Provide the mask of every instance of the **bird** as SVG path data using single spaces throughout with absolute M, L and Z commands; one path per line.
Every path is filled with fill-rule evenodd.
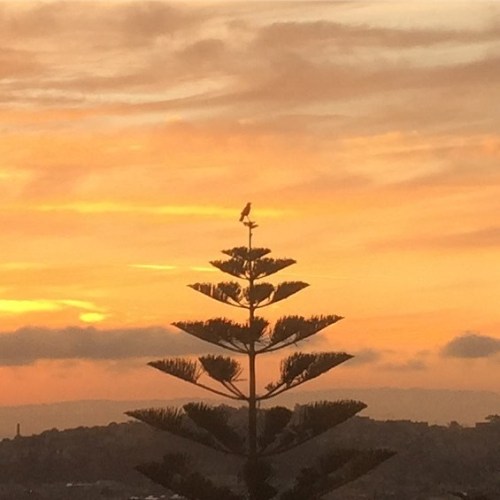
M 248 217 L 251 209 L 251 204 L 249 201 L 245 206 L 241 212 L 240 218 L 239 221 L 242 222 L 246 216 L 247 217 Z

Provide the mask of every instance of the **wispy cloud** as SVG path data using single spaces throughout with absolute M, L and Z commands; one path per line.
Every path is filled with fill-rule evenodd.
M 383 356 L 383 352 L 373 349 L 366 348 L 352 353 L 354 357 L 345 365 L 354 367 L 356 366 L 375 363 L 379 361 Z
M 429 367 L 427 361 L 424 359 L 428 353 L 418 352 L 409 358 L 396 350 L 366 348 L 351 353 L 355 356 L 345 365 L 356 368 L 365 365 L 374 365 L 372 369 L 390 371 L 411 372 L 424 370 Z
M 406 29 L 375 27 L 368 24 L 348 24 L 322 20 L 321 21 L 285 22 L 276 22 L 262 28 L 256 37 L 256 43 L 264 48 L 293 47 L 302 47 L 309 45 L 326 47 L 326 43 L 332 48 L 352 51 L 360 47 L 366 47 L 409 48 L 453 43 L 458 44 L 465 44 L 496 41 L 500 40 L 500 25 L 493 25 L 484 30 L 454 30 L 434 28 L 420 28 Z
M 31 210 L 43 212 L 74 212 L 84 214 L 117 213 L 127 213 L 157 215 L 184 216 L 197 216 L 229 218 L 234 219 L 238 209 L 234 207 L 210 206 L 182 205 L 156 205 L 146 206 L 138 204 L 132 204 L 113 202 L 81 202 L 79 203 L 57 204 L 44 204 L 24 207 L 24 210 Z M 275 209 L 268 209 L 264 208 L 259 210 L 259 215 L 266 217 L 279 217 L 286 211 Z
M 368 98 L 374 94 L 410 90 L 448 89 L 448 102 L 473 83 L 493 92 L 499 77 L 498 62 L 493 55 L 484 57 L 488 50 L 469 50 L 475 44 L 495 42 L 500 38 L 500 27 L 493 23 L 466 30 L 462 29 L 409 27 L 405 28 L 381 27 L 351 20 L 328 21 L 338 10 L 333 3 L 320 14 L 313 6 L 309 7 L 312 19 L 285 21 L 276 20 L 276 16 L 293 17 L 296 5 L 263 3 L 260 15 L 250 16 L 248 11 L 221 4 L 212 9 L 160 2 L 118 3 L 95 9 L 83 3 L 56 2 L 19 9 L 7 5 L 0 16 L 5 57 L 11 61 L 14 80 L 4 82 L 3 95 L 15 102 L 26 100 L 43 104 L 43 99 L 77 102 L 82 106 L 105 106 L 110 111 L 110 103 L 123 103 L 117 109 L 126 110 L 128 105 L 151 106 L 149 111 L 164 111 L 169 107 L 192 116 L 196 109 L 204 116 L 208 106 L 211 113 L 245 119 L 291 111 L 290 105 L 302 110 L 311 118 L 311 107 L 321 102 L 329 107 L 347 98 Z M 458 46 L 459 58 L 450 58 L 451 50 L 446 50 L 436 59 L 435 45 Z M 411 52 L 415 47 L 428 50 L 429 64 L 421 64 L 422 55 Z M 69 51 L 79 53 L 80 57 L 68 58 Z M 26 51 L 26 57 L 16 57 L 16 51 Z M 38 66 L 38 78 L 28 78 Z M 41 39 L 46 51 L 37 51 Z M 22 67 L 15 68 L 18 60 L 25 61 Z M 308 11 L 306 4 L 301 4 L 301 9 Z M 469 51 L 461 50 L 464 43 Z M 104 58 L 108 64 L 99 64 Z
M 380 367 L 381 369 L 390 371 L 403 372 L 419 371 L 427 369 L 427 364 L 423 360 L 419 359 L 411 359 L 401 362 L 392 362 L 381 364 Z
M 68 2 L 55 0 L 42 4 L 32 3 L 21 9 L 15 2 L 6 2 L 0 11 L 0 21 L 3 27 L 0 39 L 8 40 L 17 35 L 22 40 L 56 39 L 60 37 L 72 37 L 80 42 L 84 41 L 87 35 L 93 34 L 95 38 L 87 42 L 98 45 L 102 44 L 105 48 L 141 46 L 154 43 L 159 37 L 169 37 L 180 31 L 184 31 L 203 22 L 208 16 L 208 11 L 205 12 L 183 6 L 177 3 L 160 1 L 142 2 L 110 2 L 98 9 L 90 7 L 83 2 Z
M 450 250 L 457 250 L 476 249 L 491 250 L 500 247 L 500 228 L 495 226 L 491 227 L 472 229 L 467 231 L 451 232 L 444 229 L 438 234 L 416 236 L 412 238 L 403 238 L 396 236 L 392 239 L 384 241 L 375 242 L 370 245 L 377 250 L 397 250 L 401 251 L 408 250 L 412 251 L 449 249 Z
M 500 247 L 500 226 L 494 226 L 465 232 L 445 235 L 441 238 L 438 238 L 433 242 L 438 245 L 452 247 Z

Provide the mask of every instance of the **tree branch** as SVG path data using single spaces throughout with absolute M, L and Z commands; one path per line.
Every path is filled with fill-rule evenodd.
M 257 351 L 257 354 L 273 352 L 290 346 L 293 345 L 297 345 L 300 340 L 306 340 L 304 339 L 298 339 L 293 340 L 290 340 L 286 342 L 281 340 L 273 343 L 268 344 L 267 346 Z M 278 344 L 282 343 L 282 345 Z
M 246 400 L 246 398 L 245 397 L 241 397 L 234 395 L 228 394 L 201 383 L 199 382 L 191 382 L 191 383 L 208 391 L 221 396 L 225 397 L 229 399 L 241 401 L 242 400 Z

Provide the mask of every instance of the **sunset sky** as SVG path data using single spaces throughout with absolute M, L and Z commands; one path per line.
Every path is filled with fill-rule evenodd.
M 271 320 L 287 314 L 338 314 L 346 317 L 304 346 L 307 350 L 340 350 L 357 356 L 307 387 L 417 387 L 500 391 L 500 3 L 493 1 L 249 1 L 245 2 L 45 1 L 4 0 L 0 8 L 0 406 L 77 399 L 142 399 L 204 394 L 146 366 L 147 361 L 170 355 L 201 354 L 207 347 L 168 325 L 175 321 L 225 316 L 244 321 L 242 312 L 210 300 L 185 286 L 191 282 L 227 280 L 207 262 L 221 257 L 220 250 L 246 243 L 245 229 L 237 220 L 247 200 L 253 203 L 252 218 L 258 222 L 254 244 L 271 248 L 274 256 L 295 258 L 299 263 L 276 276 L 276 280 L 304 280 L 312 286 L 262 313 Z M 276 377 L 277 358 L 262 362 L 262 383 Z

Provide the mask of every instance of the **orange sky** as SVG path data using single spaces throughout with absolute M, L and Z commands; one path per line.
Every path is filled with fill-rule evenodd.
M 384 386 L 499 390 L 500 360 L 500 148 L 498 92 L 500 85 L 500 7 L 497 2 L 421 2 L 285 2 L 177 3 L 151 2 L 36 2 L 7 0 L 0 7 L 0 314 L 0 405 L 85 398 L 157 398 L 200 393 L 144 366 L 146 361 L 167 355 L 203 353 L 204 346 L 188 341 L 167 325 L 173 321 L 224 315 L 243 320 L 243 316 L 188 289 L 186 283 L 226 279 L 208 267 L 208 260 L 219 258 L 219 250 L 245 243 L 244 228 L 236 221 L 244 203 L 253 201 L 257 244 L 273 248 L 274 255 L 295 258 L 299 264 L 282 272 L 280 278 L 304 280 L 313 286 L 266 312 L 273 319 L 285 314 L 339 314 L 347 318 L 319 336 L 306 348 L 348 350 L 358 358 L 336 369 L 309 388 Z M 269 378 L 277 360 L 271 360 L 262 367 Z

